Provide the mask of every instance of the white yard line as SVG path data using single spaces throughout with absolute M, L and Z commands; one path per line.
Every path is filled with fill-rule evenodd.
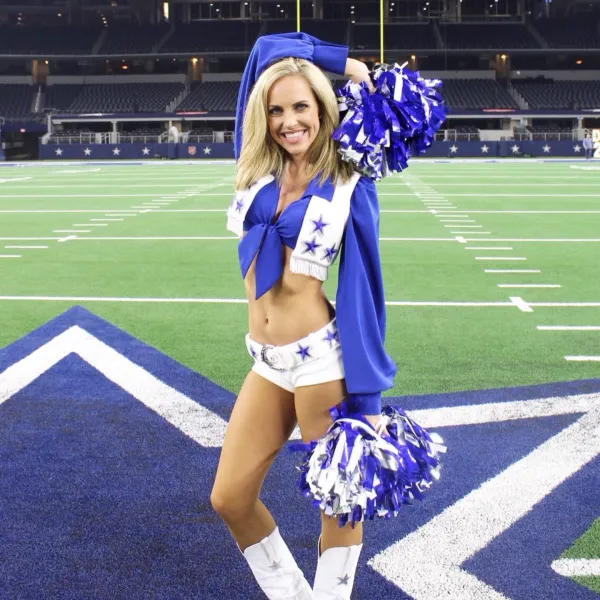
M 510 251 L 514 249 L 511 247 L 486 247 L 472 246 L 468 246 L 463 249 L 468 250 L 493 250 Z
M 566 210 L 562 211 L 548 210 L 536 210 L 469 210 L 469 214 L 483 214 L 487 215 L 500 214 L 536 214 L 545 215 L 549 214 L 572 215 L 581 215 L 600 214 L 600 210 Z M 130 212 L 133 207 L 125 209 L 46 209 L 8 209 L 0 210 L 0 214 L 24 214 L 83 213 Z M 200 209 L 174 209 L 162 210 L 161 213 L 195 213 L 214 212 L 227 213 L 227 208 L 213 208 L 209 209 L 204 208 Z M 379 213 L 386 214 L 431 214 L 431 209 L 406 210 L 400 209 L 381 209 Z M 441 214 L 445 211 L 439 210 L 436 215 L 440 219 L 459 218 L 469 218 L 469 215 L 452 213 L 447 215 Z
M 600 331 L 600 326 L 558 326 L 537 326 L 537 329 L 541 331 Z
M 529 273 L 531 274 L 536 273 L 541 273 L 541 270 L 527 269 L 520 270 L 518 269 L 487 269 L 483 272 L 488 273 Z
M 92 231 L 90 230 L 53 230 L 53 233 L 89 233 Z
M 4 247 L 7 249 L 48 249 L 49 247 L 50 246 L 40 245 L 31 246 L 23 245 L 8 245 Z
M 562 286 L 558 284 L 497 284 L 497 287 L 502 288 L 561 288 Z
M 11 259 L 22 258 L 22 255 L 4 255 L 0 254 L 0 259 Z
M 64 301 L 81 302 L 128 302 L 151 303 L 197 303 L 220 304 L 247 304 L 247 299 L 217 298 L 157 298 L 135 297 L 94 297 L 72 296 L 0 296 L 0 301 L 56 301 L 60 302 Z M 443 307 L 513 307 L 515 303 L 509 302 L 438 302 L 434 301 L 430 302 L 400 301 L 385 301 L 386 306 Z
M 510 297 L 511 302 L 523 312 L 533 312 L 533 309 L 531 303 L 527 303 L 525 300 L 520 297 Z
M 564 356 L 565 360 L 569 361 L 578 362 L 600 362 L 600 356 Z
M 499 261 L 497 260 L 506 261 L 525 261 L 528 259 L 525 257 L 475 257 L 475 260 L 486 260 Z

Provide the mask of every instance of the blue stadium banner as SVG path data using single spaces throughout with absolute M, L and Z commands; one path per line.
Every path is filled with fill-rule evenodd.
M 102 159 L 202 159 L 206 158 L 233 159 L 233 143 L 181 143 L 177 144 L 159 143 L 149 144 L 123 144 L 119 145 L 109 144 L 40 144 L 40 159 L 89 159 L 93 160 Z M 473 158 L 522 157 L 553 158 L 560 157 L 575 158 L 584 156 L 583 145 L 578 141 L 567 141 L 550 140 L 546 141 L 503 141 L 499 142 L 481 141 L 459 141 L 435 142 L 425 156 L 436 158 L 446 157 L 453 158 Z M 595 146 L 600 149 L 600 130 L 596 130 Z

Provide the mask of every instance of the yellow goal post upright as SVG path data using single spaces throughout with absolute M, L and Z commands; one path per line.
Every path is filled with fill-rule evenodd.
M 383 64 L 384 60 L 384 0 L 380 0 L 380 13 L 379 17 L 380 33 L 380 64 Z M 301 11 L 301 7 L 300 0 L 296 0 L 296 22 L 297 32 L 300 32 Z

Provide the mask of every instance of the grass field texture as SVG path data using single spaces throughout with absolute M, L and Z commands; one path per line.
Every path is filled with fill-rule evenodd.
M 402 175 L 386 179 L 378 185 L 381 212 L 380 243 L 387 302 L 387 348 L 399 366 L 395 384 L 387 395 L 439 393 L 596 378 L 600 377 L 600 166 L 578 162 L 433 163 L 416 161 Z M 251 365 L 243 343 L 247 313 L 237 259 L 236 240 L 225 228 L 225 212 L 232 196 L 234 165 L 162 163 L 130 166 L 81 166 L 57 165 L 0 169 L 0 348 L 77 303 L 235 393 Z M 564 557 L 585 558 L 600 557 L 600 531 L 598 523 Z M 600 577 L 585 577 L 580 582 L 600 593 Z M 324 288 L 335 298 L 336 268 Z

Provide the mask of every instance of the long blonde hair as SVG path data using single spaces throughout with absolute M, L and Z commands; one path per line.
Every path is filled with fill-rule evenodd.
M 294 58 L 285 58 L 273 64 L 262 73 L 256 82 L 249 96 L 243 120 L 243 142 L 236 170 L 235 186 L 236 190 L 246 189 L 260 178 L 271 173 L 281 182 L 287 161 L 287 154 L 281 146 L 277 144 L 270 134 L 268 127 L 267 100 L 270 88 L 280 78 L 292 75 L 300 75 L 305 78 L 316 98 L 321 116 L 320 127 L 317 135 L 307 153 L 307 164 L 306 179 L 311 180 L 321 171 L 321 185 L 329 176 L 334 183 L 338 181 L 347 182 L 355 170 L 351 164 L 342 160 L 338 152 L 339 143 L 330 137 L 340 121 L 336 97 L 329 79 L 319 68 L 307 60 Z

